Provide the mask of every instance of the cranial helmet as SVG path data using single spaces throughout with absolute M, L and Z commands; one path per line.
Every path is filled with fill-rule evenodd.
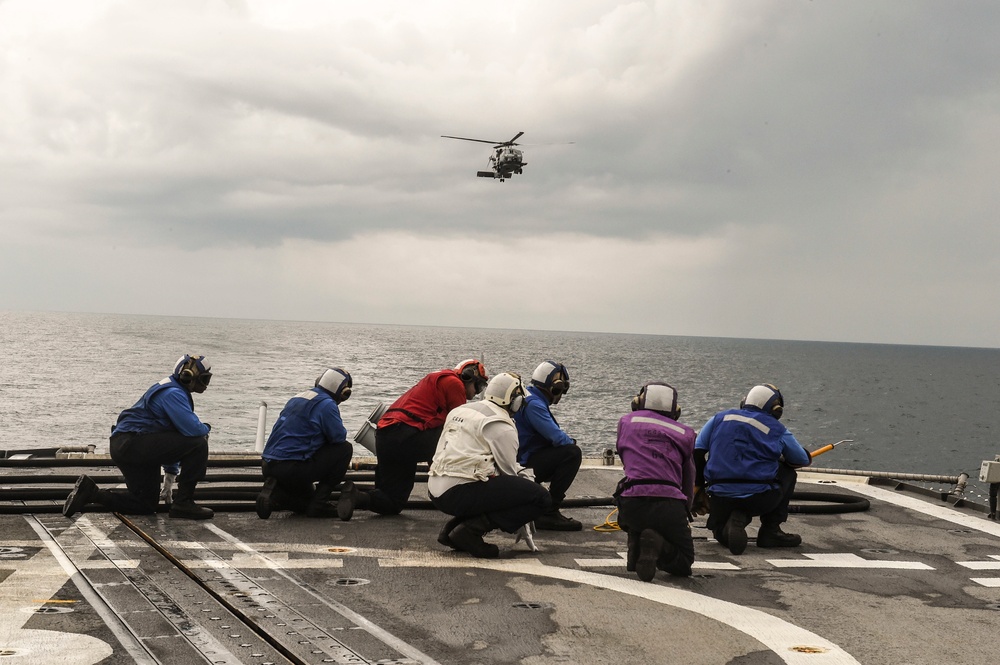
M 772 384 L 761 384 L 753 387 L 741 402 L 741 408 L 750 407 L 755 407 L 766 413 L 768 413 L 777 419 L 781 418 L 783 411 L 783 398 L 781 393 L 777 387 Z
M 468 359 L 458 364 L 455 368 L 464 383 L 474 383 L 476 393 L 482 392 L 488 383 L 489 379 L 486 369 L 482 362 L 474 359 Z
M 508 410 L 512 413 L 518 412 L 523 407 L 525 392 L 520 376 L 514 373 L 505 372 L 495 376 L 489 382 L 484 391 L 484 399 Z
M 178 359 L 173 372 L 178 382 L 189 389 L 198 388 L 202 390 L 209 385 L 212 376 L 210 363 L 204 355 L 192 354 L 187 354 Z
M 677 392 L 671 385 L 661 382 L 649 382 L 644 385 L 633 399 L 631 405 L 633 411 L 640 410 L 651 410 L 676 420 L 680 417 L 681 409 L 677 403 Z
M 346 371 L 340 368 L 328 368 L 316 380 L 315 387 L 322 388 L 331 394 L 336 402 L 340 403 L 350 398 L 352 385 L 353 384 L 351 375 Z
M 546 360 L 536 367 L 532 375 L 531 383 L 546 392 L 552 397 L 552 404 L 558 403 L 562 395 L 568 392 L 570 384 L 568 371 L 564 365 L 551 360 Z

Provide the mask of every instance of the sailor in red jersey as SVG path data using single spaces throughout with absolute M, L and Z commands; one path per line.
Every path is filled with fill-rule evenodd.
M 356 508 L 365 509 L 384 515 L 395 515 L 403 510 L 413 488 L 418 463 L 432 461 L 446 417 L 451 410 L 466 403 L 483 390 L 488 382 L 488 375 L 482 363 L 473 359 L 462 361 L 455 369 L 445 369 L 430 373 L 394 402 L 386 411 L 377 424 L 376 437 L 377 467 L 375 477 L 375 489 L 369 493 L 359 490 L 350 482 L 343 484 L 337 509 L 340 520 L 350 520 Z

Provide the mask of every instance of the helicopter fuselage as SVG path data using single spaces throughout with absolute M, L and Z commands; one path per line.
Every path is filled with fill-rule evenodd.
M 511 140 L 504 142 L 497 142 L 473 138 L 444 135 L 441 137 L 483 143 L 492 143 L 495 151 L 489 158 L 490 171 L 478 171 L 476 176 L 498 178 L 502 181 L 516 174 L 521 174 L 524 164 L 522 151 L 514 148 L 516 140 L 524 133 L 519 131 Z

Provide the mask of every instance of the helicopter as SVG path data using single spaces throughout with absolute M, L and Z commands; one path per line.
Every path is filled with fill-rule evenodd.
M 512 139 L 502 142 L 463 137 L 442 135 L 441 137 L 446 138 L 491 144 L 494 149 L 494 154 L 490 156 L 488 163 L 491 170 L 477 172 L 477 177 L 497 178 L 502 182 L 516 174 L 522 174 L 522 168 L 527 164 L 523 160 L 523 152 L 513 146 L 520 145 L 516 142 L 524 133 L 523 131 L 517 133 Z

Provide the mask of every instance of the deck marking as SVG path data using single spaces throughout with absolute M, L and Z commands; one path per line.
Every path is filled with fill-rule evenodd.
M 981 586 L 993 588 L 1000 588 L 1000 578 L 970 578 L 971 581 L 981 585 Z
M 158 662 L 135 637 L 122 621 L 92 587 L 87 579 L 76 567 L 36 515 L 24 515 L 25 519 L 45 546 L 39 553 L 44 552 L 50 553 L 64 573 L 60 586 L 67 580 L 72 580 L 83 597 L 105 623 L 134 662 L 143 665 L 154 665 Z M 42 662 L 57 662 L 69 665 L 75 655 L 85 658 L 79 662 L 94 663 L 114 653 L 111 646 L 96 638 L 86 635 L 71 634 L 71 645 L 60 646 L 58 642 L 53 643 L 59 650 L 48 659 L 43 659 Z M 87 658 L 90 649 L 100 649 L 101 644 L 107 651 L 94 661 Z M 36 586 L 32 591 L 32 595 L 39 595 L 40 588 Z M 0 622 L 6 622 L 7 612 L 3 612 Z M 26 662 L 32 663 L 39 661 L 29 657 Z M 52 631 L 45 631 L 50 635 L 46 638 L 51 640 Z M 0 630 L 0 635 L 6 635 L 5 631 Z M 9 662 L 18 662 L 16 657 Z M 30 634 L 36 631 L 22 631 Z M 57 635 L 68 635 L 63 633 L 53 633 Z
M 318 592 L 305 582 L 292 576 L 284 571 L 278 562 L 272 562 L 268 567 L 288 581 L 294 584 L 324 605 L 333 610 L 398 652 L 425 665 L 441 665 L 437 661 L 410 644 L 398 638 L 366 618 L 342 604 Z M 213 524 L 204 524 L 205 528 L 245 552 L 259 556 L 266 562 L 270 562 L 270 556 L 257 551 L 244 543 L 237 538 Z
M 861 665 L 858 661 L 836 644 L 796 625 L 758 610 L 681 589 L 603 574 L 546 565 L 535 559 L 511 560 L 454 559 L 431 562 L 423 557 L 395 562 L 396 566 L 402 567 L 408 563 L 413 567 L 443 566 L 488 569 L 544 577 L 582 584 L 639 597 L 692 612 L 720 622 L 759 641 L 789 665 Z M 804 646 L 814 647 L 826 650 L 821 653 L 807 653 L 793 650 Z
M 130 584 L 143 600 L 148 603 L 149 611 L 159 612 L 168 624 L 172 626 L 176 633 L 159 636 L 170 638 L 180 637 L 186 640 L 195 653 L 220 665 L 240 663 L 240 659 L 206 628 L 201 627 L 195 619 L 171 597 L 170 593 L 139 567 L 120 570 L 124 584 Z M 116 518 L 93 514 L 81 517 L 74 523 L 80 532 L 98 546 L 100 553 L 110 561 L 127 561 L 122 550 L 109 534 L 121 524 Z
M 852 553 L 817 553 L 815 554 L 803 554 L 807 559 L 768 559 L 767 562 L 778 568 L 850 568 L 883 569 L 933 570 L 935 569 L 927 564 L 911 561 L 869 560 Z
M 878 487 L 867 485 L 839 485 L 850 491 L 902 507 L 968 528 L 974 529 L 1000 538 L 1000 524 L 988 520 L 984 518 L 964 514 L 950 507 L 935 505 L 918 498 L 906 496 Z
M 611 558 L 596 559 L 575 559 L 576 564 L 582 568 L 599 567 L 626 567 L 627 552 L 618 552 L 619 558 L 615 559 Z M 726 562 L 708 562 L 695 560 L 692 565 L 692 569 L 723 570 L 740 570 L 739 566 Z
M 288 603 L 261 588 L 260 583 L 250 579 L 246 573 L 225 561 L 208 545 L 195 541 L 188 541 L 188 548 L 208 567 L 217 571 L 224 585 L 242 594 L 245 600 L 256 605 L 258 610 L 267 612 L 279 622 L 283 622 L 295 626 L 296 641 L 301 645 L 308 644 L 308 649 L 313 655 L 326 654 L 325 662 L 345 663 L 365 663 L 367 659 L 348 645 L 336 638 L 314 620 L 295 609 Z M 255 558 L 259 568 L 261 556 L 241 552 L 248 559 Z M 205 581 L 206 586 L 214 586 L 213 582 Z M 214 541 L 209 545 L 213 546 L 219 541 Z M 277 606 L 267 607 L 274 602 Z M 249 615 L 243 614 L 250 620 Z
M 1000 570 L 1000 555 L 987 555 L 993 560 L 989 561 L 956 561 L 957 564 L 964 567 L 975 570 Z

